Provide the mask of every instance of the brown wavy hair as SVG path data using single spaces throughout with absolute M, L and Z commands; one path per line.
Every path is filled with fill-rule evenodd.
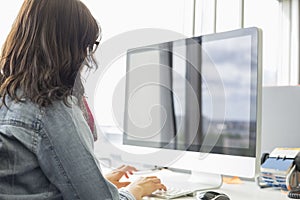
M 8 94 L 14 101 L 20 101 L 24 97 L 28 99 L 42 107 L 50 105 L 57 100 L 63 100 L 67 105 L 67 100 L 70 95 L 76 95 L 80 100 L 84 93 L 84 91 L 79 74 L 83 66 L 85 59 L 88 55 L 87 49 L 92 47 L 96 41 L 101 31 L 96 20 L 95 20 L 86 6 L 80 0 L 25 0 L 22 6 L 2 49 L 0 61 L 0 97 L 2 97 L 2 105 L 5 105 L 5 98 Z M 20 88 L 22 95 L 18 96 L 17 92 Z

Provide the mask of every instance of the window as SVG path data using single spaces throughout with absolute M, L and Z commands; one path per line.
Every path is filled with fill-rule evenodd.
M 281 3 L 276 0 L 266 0 L 262 1 L 256 0 L 246 0 L 244 7 L 244 27 L 256 26 L 262 29 L 263 35 L 263 85 L 275 85 L 280 84 L 277 74 L 279 73 L 280 65 L 279 67 L 280 52 L 279 48 L 282 40 L 280 36 L 280 25 L 281 14 L 280 9 Z M 266 8 L 268 13 L 266 17 L 266 15 Z M 288 69 L 288 66 L 285 67 Z
M 263 32 L 263 86 L 274 85 L 294 85 L 299 83 L 299 2 L 295 0 L 228 0 L 224 1 L 220 0 L 198 0 L 196 4 L 196 21 L 195 25 L 196 35 L 230 30 L 245 27 L 255 26 L 261 28 Z

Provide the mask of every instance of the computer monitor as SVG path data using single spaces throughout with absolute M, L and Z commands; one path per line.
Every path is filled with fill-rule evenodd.
M 143 162 L 144 164 L 216 174 L 228 175 L 252 178 L 257 174 L 259 167 L 260 145 L 261 113 L 261 36 L 259 28 L 246 28 L 231 31 L 200 36 L 130 49 L 127 53 L 127 66 L 125 100 L 123 144 L 129 148 L 133 148 L 135 152 L 150 152 L 146 155 L 140 157 L 128 156 L 122 157 L 123 161 L 132 159 L 136 162 Z

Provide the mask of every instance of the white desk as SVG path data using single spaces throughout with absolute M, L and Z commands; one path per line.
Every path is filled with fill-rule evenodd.
M 282 200 L 291 199 L 286 196 L 288 195 L 282 192 L 282 191 L 269 188 L 260 189 L 256 184 L 255 182 L 243 181 L 243 183 L 241 184 L 226 184 L 224 183 L 222 187 L 220 189 L 214 190 L 212 191 L 215 191 L 227 194 L 230 198 L 230 200 Z M 194 197 L 184 197 L 180 198 L 176 198 L 179 200 L 188 200 L 197 199 Z M 157 200 L 160 198 L 148 197 L 143 199 L 147 200 Z
M 227 194 L 230 198 L 230 200 L 282 200 L 291 199 L 286 196 L 288 195 L 284 193 L 279 190 L 275 190 L 271 188 L 267 188 L 261 189 L 257 186 L 255 182 L 243 181 L 243 183 L 241 184 L 225 184 L 224 182 L 223 186 L 219 189 L 213 191 L 216 191 L 221 192 Z M 183 198 L 178 198 L 176 199 L 184 200 L 188 200 L 197 199 L 194 197 L 181 197 Z M 158 198 L 154 198 L 152 197 L 150 198 L 145 198 L 143 199 L 152 200 L 158 200 Z
M 287 197 L 287 192 L 282 192 L 282 191 L 271 188 L 265 188 L 263 189 L 259 188 L 255 182 L 243 180 L 241 184 L 231 184 L 223 183 L 222 187 L 218 189 L 212 190 L 219 192 L 224 193 L 229 196 L 230 200 L 287 200 L 287 199 L 291 200 L 291 199 Z M 141 176 L 146 176 L 155 175 L 159 177 L 161 172 L 157 173 L 156 171 L 155 173 L 134 175 L 129 178 L 129 181 L 133 181 L 137 178 Z M 175 199 L 182 200 L 192 200 L 197 198 L 195 197 L 180 197 L 182 198 L 177 198 Z M 143 200 L 163 200 L 160 198 L 148 197 L 144 197 Z M 128 181 L 128 179 L 124 179 L 124 181 Z M 181 183 L 184 184 L 184 181 Z
M 227 194 L 231 200 L 280 200 L 291 199 L 287 197 L 287 192 L 272 188 L 264 188 L 262 189 L 253 181 L 242 180 L 242 184 L 231 184 L 223 183 L 223 184 L 220 189 L 216 189 L 212 190 L 218 192 Z M 183 199 L 188 200 L 196 199 L 196 197 L 183 197 L 181 198 L 176 198 L 183 200 Z M 143 199 L 148 200 L 155 200 L 160 198 L 148 197 Z M 159 172 L 158 174 L 158 178 L 160 176 Z M 184 179 L 179 179 L 182 180 L 186 180 Z M 184 181 L 181 183 L 184 184 Z M 152 174 L 155 175 L 157 174 Z

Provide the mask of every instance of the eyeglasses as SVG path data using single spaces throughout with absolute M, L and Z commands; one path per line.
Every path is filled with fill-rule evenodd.
M 88 47 L 88 55 L 94 54 L 98 47 L 100 43 L 99 41 L 96 41 L 93 45 Z
M 90 55 L 94 54 L 98 47 L 100 43 L 100 41 L 102 38 L 102 33 L 101 31 L 98 37 L 98 38 L 93 45 L 88 46 L 88 55 Z

